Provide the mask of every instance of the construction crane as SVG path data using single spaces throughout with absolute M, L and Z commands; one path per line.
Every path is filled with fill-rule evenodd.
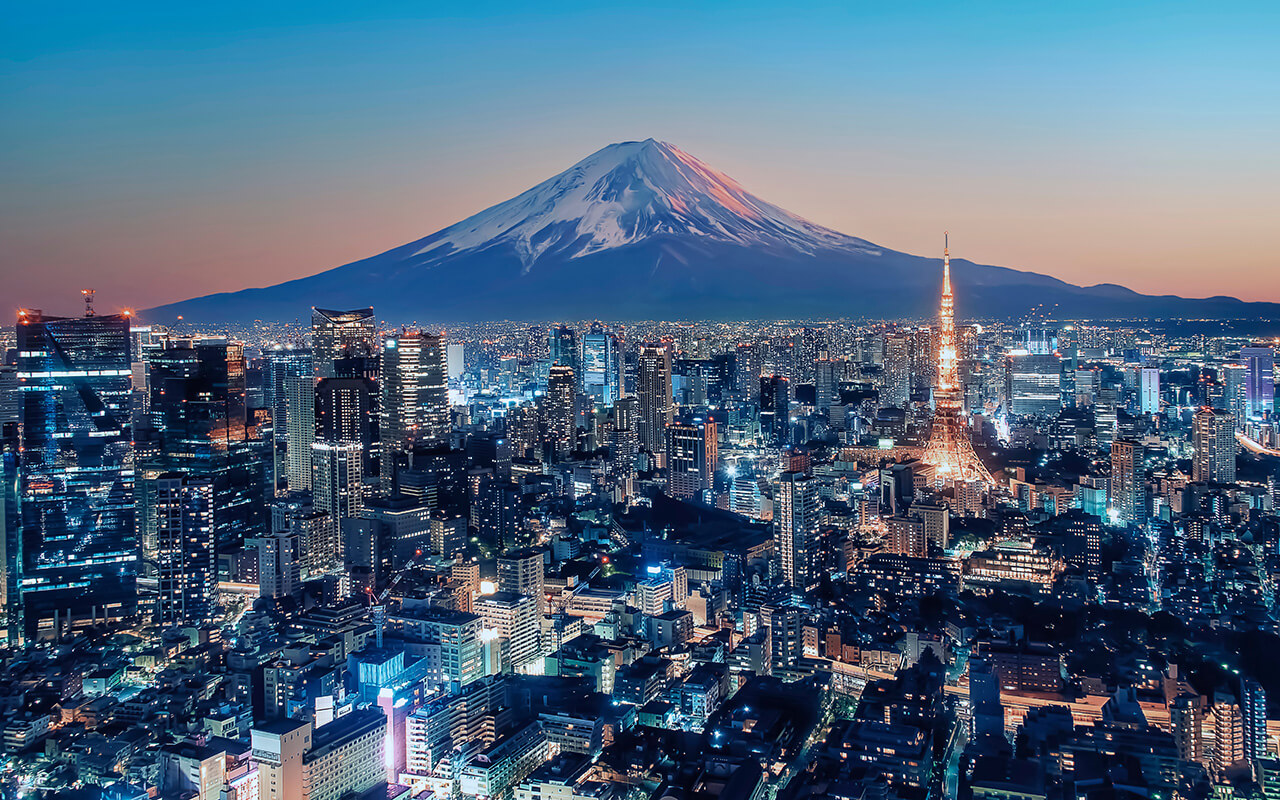
M 375 627 L 376 646 L 379 650 L 383 647 L 383 639 L 387 608 L 386 602 L 390 594 L 398 585 L 404 576 L 412 567 L 416 566 L 423 553 L 422 549 L 417 549 L 414 554 L 394 576 L 384 589 L 375 596 L 371 588 L 366 588 L 366 595 L 371 600 L 370 611 Z
M 564 617 L 575 597 L 583 590 L 589 586 L 591 580 L 595 578 L 601 571 L 602 565 L 599 564 L 582 580 L 576 585 L 562 605 L 556 620 L 556 658 L 559 675 L 564 675 Z

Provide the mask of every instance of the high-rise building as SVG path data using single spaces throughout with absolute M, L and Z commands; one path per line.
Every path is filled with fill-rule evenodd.
M 1111 493 L 1111 507 L 1118 521 L 1128 525 L 1145 525 L 1147 521 L 1147 508 L 1142 445 L 1131 440 L 1117 439 L 1112 444 L 1111 455 L 1112 475 L 1110 483 Z
M 617 342 L 613 334 L 597 328 L 583 337 L 582 347 L 581 372 L 580 376 L 583 391 L 592 397 L 595 402 L 606 407 L 612 406 L 620 394 Z
M 363 505 L 362 484 L 362 470 L 363 448 L 356 442 L 314 442 L 311 448 L 313 509 L 326 515 L 324 523 L 326 530 L 315 542 L 317 553 L 307 553 L 313 564 L 328 565 L 327 569 L 339 569 L 344 566 L 344 552 L 342 530 L 342 521 L 359 517 Z
M 116 619 L 131 615 L 136 607 L 137 540 L 135 527 L 130 318 L 126 315 L 59 318 L 24 309 L 19 315 L 17 328 L 18 378 L 21 388 L 21 447 L 19 493 L 21 501 L 21 556 L 17 563 L 26 637 L 67 630 L 68 624 Z
M 1059 358 L 1055 353 L 1038 354 L 1020 350 L 1009 352 L 1006 364 L 1007 394 L 1011 413 L 1016 416 L 1030 416 L 1055 417 L 1061 408 L 1061 367 Z
M 637 421 L 637 432 L 641 449 L 655 455 L 665 455 L 666 429 L 673 419 L 673 405 L 671 360 L 669 348 L 661 344 L 646 344 L 641 346 L 637 362 L 637 395 L 639 403 L 639 413 Z
M 537 602 L 539 613 L 545 613 L 546 607 L 544 580 L 544 559 L 542 550 L 529 548 L 524 550 L 508 551 L 497 559 L 498 590 L 533 598 Z
M 511 671 L 522 671 L 541 657 L 541 628 L 537 602 L 534 598 L 510 592 L 498 592 L 478 598 L 474 604 L 474 610 L 482 619 L 487 635 L 505 641 L 506 662 Z
M 551 447 L 553 460 L 560 460 L 566 457 L 575 449 L 577 428 L 575 412 L 576 384 L 572 368 L 557 364 L 550 368 L 545 406 L 545 415 L 548 438 Z
M 385 338 L 383 344 L 381 372 L 382 391 L 380 440 L 382 449 L 380 467 L 381 477 L 389 485 L 397 456 L 410 451 L 417 445 L 439 445 L 448 441 L 450 424 L 444 337 L 419 331 L 403 331 L 398 335 Z
M 376 354 L 376 323 L 372 308 L 368 308 L 346 311 L 312 308 L 312 351 L 314 362 L 314 375 L 319 378 L 336 377 L 335 361 L 348 358 L 359 358 L 372 359 Z
M 291 491 L 305 491 L 311 488 L 312 471 L 311 467 L 312 445 L 315 440 L 315 380 L 311 375 L 285 378 L 287 429 L 286 454 L 288 469 L 288 486 Z
M 376 388 L 373 381 L 366 378 L 324 378 L 315 387 L 315 422 L 316 438 L 321 441 L 354 443 L 361 445 L 363 461 L 367 467 L 373 451 L 375 426 L 373 406 Z
M 884 406 L 904 408 L 910 399 L 912 381 L 913 339 L 909 331 L 896 331 L 886 335 L 884 341 L 883 378 L 880 402 Z
M 763 367 L 763 359 L 759 342 L 742 342 L 737 345 L 735 351 L 735 369 L 734 386 L 736 395 L 741 398 L 750 398 L 756 393 Z
M 949 247 L 944 247 L 944 264 L 942 293 L 939 317 L 937 385 L 934 394 L 936 405 L 928 442 L 922 460 L 934 468 L 938 482 L 963 481 L 979 478 L 989 484 L 994 483 L 988 470 L 975 453 L 965 420 L 961 417 L 962 397 L 957 368 L 957 350 L 954 319 L 954 307 L 949 266 Z
M 820 498 L 816 481 L 800 472 L 783 472 L 775 488 L 774 509 L 775 542 L 780 554 L 783 579 L 796 590 L 804 592 L 818 584 L 817 554 Z
M 213 618 L 216 604 L 217 575 L 213 518 L 214 490 L 212 481 L 204 477 L 187 477 L 180 473 L 166 473 L 158 477 L 155 484 L 155 498 L 152 508 L 155 518 L 156 554 L 158 589 L 156 623 L 162 626 L 203 623 Z
M 718 455 L 717 427 L 714 419 L 691 418 L 673 422 L 667 429 L 667 450 L 668 494 L 673 497 L 689 500 L 702 498 L 702 493 L 713 488 L 715 471 L 717 467 Z
M 302 566 L 303 556 L 301 540 L 297 531 L 289 526 L 247 542 L 256 549 L 260 596 L 278 599 L 288 597 L 300 599 L 302 590 Z
M 564 326 L 550 328 L 548 339 L 550 364 L 568 367 L 573 370 L 576 376 L 579 371 L 579 365 L 576 335 L 572 328 Z
M 1139 406 L 1141 413 L 1145 415 L 1158 414 L 1160 410 L 1160 374 L 1158 369 L 1152 368 L 1144 368 L 1140 370 L 1139 387 Z
M 1207 407 L 1199 408 L 1193 417 L 1193 480 L 1198 482 L 1221 483 L 1234 483 L 1236 478 L 1235 466 L 1237 447 L 1235 436 L 1235 418 L 1229 411 Z
M 785 444 L 790 438 L 790 408 L 791 392 L 790 383 L 786 377 L 779 375 L 761 376 L 759 402 L 761 435 L 767 442 L 775 444 Z
M 1225 364 L 1221 367 L 1222 397 L 1220 402 L 1217 401 L 1210 403 L 1216 407 L 1225 408 L 1234 416 L 1237 426 L 1243 426 L 1248 416 L 1249 407 L 1248 400 L 1249 376 L 1247 367 L 1242 363 Z
M 1240 352 L 1240 359 L 1246 368 L 1245 389 L 1246 414 L 1251 417 L 1261 417 L 1274 411 L 1275 395 L 1275 349 L 1268 346 L 1255 345 L 1242 348 Z
M 839 383 L 841 362 L 829 358 L 824 352 L 815 362 L 814 366 L 815 394 L 815 410 L 821 414 L 829 414 L 831 407 L 839 401 Z

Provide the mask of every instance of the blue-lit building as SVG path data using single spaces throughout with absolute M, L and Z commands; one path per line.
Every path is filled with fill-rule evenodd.
M 618 398 L 620 385 L 618 364 L 617 343 L 612 334 L 598 328 L 583 336 L 581 368 L 580 372 L 583 391 L 591 396 L 595 402 L 610 408 Z
M 16 561 L 20 572 L 18 601 L 22 605 L 24 635 L 65 630 L 69 624 L 112 620 L 131 616 L 136 608 L 136 573 L 138 554 L 134 512 L 134 458 L 131 417 L 130 318 L 126 315 L 67 318 L 44 316 L 38 311 L 21 311 L 17 328 L 18 370 L 22 426 L 19 489 L 21 508 L 21 552 Z

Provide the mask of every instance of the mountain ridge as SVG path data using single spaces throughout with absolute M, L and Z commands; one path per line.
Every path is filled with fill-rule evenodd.
M 528 190 L 422 238 L 345 265 L 276 285 L 211 295 L 149 309 L 144 317 L 163 322 L 178 316 L 207 321 L 296 318 L 306 306 L 374 306 L 383 319 L 457 322 L 499 319 L 608 318 L 623 320 L 674 318 L 735 319 L 925 316 L 936 312 L 941 260 L 906 254 L 821 226 L 753 195 L 734 180 L 671 144 L 648 139 L 608 145 Z M 1070 316 L 1280 316 L 1280 305 L 1220 297 L 1200 299 L 1145 295 L 1112 283 L 1083 288 L 1046 275 L 952 259 L 959 315 L 974 317 L 1010 317 L 1047 304 Z

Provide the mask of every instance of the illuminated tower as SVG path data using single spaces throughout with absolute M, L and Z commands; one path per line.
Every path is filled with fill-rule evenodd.
M 963 393 L 959 385 L 957 365 L 957 351 L 953 297 L 950 280 L 949 247 L 944 246 L 944 269 L 937 341 L 939 350 L 937 382 L 934 394 L 936 405 L 928 442 L 923 457 L 925 463 L 935 468 L 937 482 L 978 479 L 988 484 L 995 483 L 989 472 L 974 452 L 966 423 L 961 416 Z

